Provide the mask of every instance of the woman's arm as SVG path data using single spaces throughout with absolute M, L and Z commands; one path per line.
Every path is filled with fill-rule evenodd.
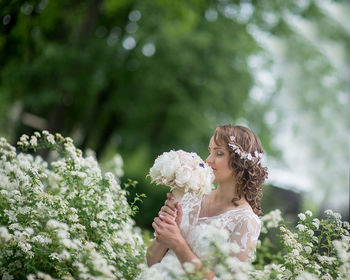
M 161 218 L 155 218 L 154 222 L 152 225 L 155 230 L 157 234 L 156 239 L 161 244 L 173 250 L 181 264 L 187 262 L 191 262 L 195 267 L 196 272 L 202 268 L 202 263 L 197 255 L 195 254 L 182 236 L 177 223 L 168 215 Z M 212 280 L 215 274 L 211 271 L 205 275 L 205 279 Z
M 156 239 L 154 239 L 149 247 L 148 246 L 146 257 L 148 266 L 151 266 L 156 263 L 160 262 L 166 253 L 168 249 L 167 247 L 162 244 Z
M 190 247 L 184 239 L 182 239 L 173 249 L 178 258 L 182 265 L 186 262 L 190 262 L 191 263 L 195 266 L 195 270 L 197 271 L 201 269 L 202 265 L 202 263 L 198 256 L 194 253 Z M 213 279 L 215 275 L 213 271 L 209 271 L 204 277 L 204 279 L 211 280 Z
M 148 247 L 146 257 L 148 266 L 152 266 L 152 265 L 161 261 L 168 250 L 170 248 L 161 243 L 155 238 L 152 242 L 150 246 Z M 164 206 L 160 209 L 159 214 L 158 212 L 160 218 L 161 217 L 165 215 L 169 215 L 172 217 L 177 219 L 175 220 L 178 225 L 181 223 L 182 215 L 182 211 L 180 207 L 175 203 L 173 194 L 169 193 L 167 195 L 167 199 L 165 202 Z M 177 216 L 175 210 L 175 209 L 177 209 Z

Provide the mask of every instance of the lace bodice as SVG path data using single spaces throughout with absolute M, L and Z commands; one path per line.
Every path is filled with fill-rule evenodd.
M 232 209 L 218 215 L 209 217 L 199 217 L 201 210 L 202 198 L 198 198 L 194 195 L 188 193 L 184 195 L 181 204 L 183 211 L 183 218 L 180 226 L 182 235 L 196 254 L 201 258 L 201 250 L 202 244 L 198 244 L 203 240 L 200 237 L 210 223 L 214 220 L 218 220 L 224 229 L 225 228 L 229 233 L 230 237 L 228 241 L 236 243 L 241 249 L 240 253 L 232 254 L 242 260 L 246 260 L 248 258 L 252 258 L 254 251 L 250 248 L 255 248 L 257 240 L 259 236 L 261 227 L 261 222 L 257 215 L 250 209 L 244 208 L 238 208 Z
M 182 235 L 193 251 L 199 258 L 203 258 L 208 244 L 204 244 L 202 236 L 208 233 L 207 229 L 210 225 L 212 221 L 217 220 L 229 233 L 229 238 L 226 242 L 235 242 L 240 248 L 240 252 L 230 254 L 242 260 L 251 260 L 253 256 L 255 247 L 260 233 L 261 226 L 261 222 L 258 216 L 249 208 L 240 208 L 232 209 L 218 215 L 209 217 L 199 217 L 201 210 L 202 201 L 203 197 L 199 198 L 190 193 L 186 193 L 183 197 L 180 203 L 182 207 L 183 213 L 182 221 L 180 227 Z M 167 273 L 169 265 L 170 266 L 178 265 L 178 269 L 182 269 L 181 265 L 173 251 L 169 250 L 163 258 L 161 262 L 152 266 L 152 270 L 159 272 L 164 277 L 158 279 L 175 279 Z

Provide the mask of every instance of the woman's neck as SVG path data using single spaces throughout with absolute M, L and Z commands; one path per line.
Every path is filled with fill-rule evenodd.
M 225 183 L 219 183 L 217 188 L 213 193 L 213 199 L 216 205 L 217 204 L 221 204 L 229 206 L 233 206 L 232 200 L 237 194 L 237 184 L 233 181 Z M 240 205 L 245 203 L 247 202 L 245 198 L 243 196 L 237 203 Z

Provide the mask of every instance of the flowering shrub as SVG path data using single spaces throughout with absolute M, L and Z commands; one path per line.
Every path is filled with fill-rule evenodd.
M 8 144 L 4 138 L 0 138 L 0 274 L 3 279 L 50 279 L 54 278 L 67 279 L 134 279 L 138 271 L 137 265 L 144 260 L 145 249 L 142 238 L 131 219 L 132 210 L 126 201 L 125 193 L 111 173 L 102 174 L 100 167 L 94 157 L 83 157 L 82 152 L 75 148 L 71 139 L 43 131 L 41 135 L 38 131 L 31 137 L 23 135 L 18 143 L 19 147 L 25 151 L 32 149 L 48 148 L 57 152 L 57 158 L 49 164 L 40 157 L 24 153 L 17 153 L 15 148 Z
M 312 217 L 312 211 L 307 211 L 298 215 L 299 221 L 297 226 L 297 232 L 293 233 L 283 225 L 279 228 L 282 234 L 282 240 L 284 247 L 284 262 L 282 268 L 284 276 L 288 279 L 293 279 L 302 272 L 305 272 L 305 275 L 312 275 L 317 279 L 348 279 L 350 272 L 350 250 L 349 246 L 350 240 L 350 236 L 349 232 L 350 228 L 349 223 L 345 221 L 341 222 L 341 215 L 330 210 L 325 210 L 326 218 L 321 220 Z

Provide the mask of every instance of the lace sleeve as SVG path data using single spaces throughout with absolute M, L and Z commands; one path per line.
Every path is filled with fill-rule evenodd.
M 239 215 L 233 216 L 231 225 L 230 226 L 230 242 L 237 244 L 240 248 L 240 252 L 231 254 L 236 257 L 242 261 L 250 260 L 250 262 L 253 258 L 258 238 L 260 233 L 261 227 L 261 222 L 258 216 L 253 213 L 248 213 L 251 211 L 245 211 Z

